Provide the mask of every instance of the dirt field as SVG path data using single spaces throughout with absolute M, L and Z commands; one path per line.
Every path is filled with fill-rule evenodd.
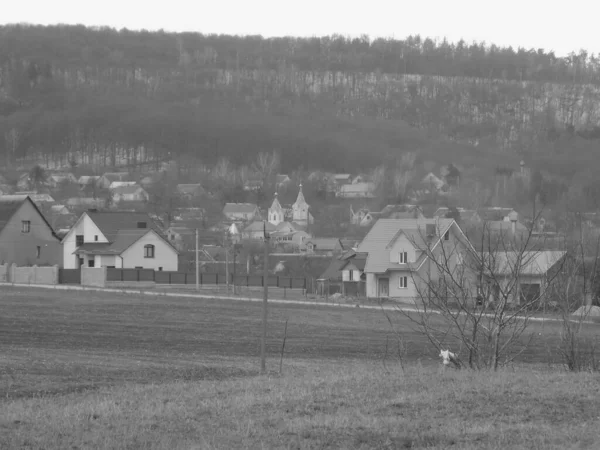
M 164 298 L 87 292 L 5 288 L 0 293 L 0 399 L 75 391 L 128 382 L 145 383 L 227 377 L 241 373 L 237 362 L 241 357 L 255 362 L 259 354 L 259 339 L 261 327 L 261 304 L 235 301 Z M 437 355 L 424 338 L 412 331 L 406 319 L 399 317 L 394 331 L 381 311 L 350 308 L 272 304 L 270 308 L 268 352 L 277 364 L 285 322 L 289 320 L 285 360 L 324 359 L 328 360 L 355 359 L 381 361 L 386 353 L 386 340 L 390 359 L 397 353 L 397 329 L 404 340 L 407 360 L 437 365 Z M 520 357 L 523 362 L 548 362 L 547 339 L 540 338 Z M 558 325 L 536 325 L 546 338 L 558 333 Z M 253 362 L 248 370 L 253 374 L 256 366 Z

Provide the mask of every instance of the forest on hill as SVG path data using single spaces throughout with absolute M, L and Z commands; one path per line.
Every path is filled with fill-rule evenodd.
M 531 166 L 567 180 L 589 180 L 600 143 L 600 59 L 583 51 L 561 58 L 541 49 L 513 49 L 475 43 L 436 41 L 413 36 L 404 40 L 330 37 L 314 38 L 268 38 L 120 30 L 74 26 L 48 26 L 11 25 L 0 27 L 0 157 L 9 167 L 40 159 L 64 164 L 75 157 L 79 162 L 105 165 L 132 164 L 180 157 L 210 165 L 225 157 L 241 165 L 251 162 L 259 152 L 280 152 L 283 172 L 300 167 L 355 172 L 416 151 L 420 160 L 483 167 L 492 171 L 502 167 L 516 168 L 522 158 Z

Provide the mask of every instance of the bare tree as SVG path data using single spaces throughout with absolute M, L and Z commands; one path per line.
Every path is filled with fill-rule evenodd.
M 562 252 L 545 253 L 540 250 L 540 243 L 532 241 L 532 231 L 520 236 L 504 233 L 494 233 L 485 222 L 477 238 L 479 242 L 473 242 L 464 235 L 458 233 L 459 238 L 441 238 L 438 243 L 423 232 L 414 242 L 415 247 L 422 249 L 426 258 L 426 270 L 412 272 L 412 278 L 417 294 L 414 310 L 410 311 L 399 307 L 398 312 L 409 319 L 416 331 L 424 335 L 438 351 L 452 347 L 470 369 L 489 369 L 493 370 L 510 363 L 527 348 L 533 338 L 533 333 L 528 333 L 528 326 L 533 315 L 541 310 L 557 270 L 548 275 L 540 266 L 540 259 L 549 258 L 542 266 L 560 266 L 564 260 Z M 526 277 L 545 277 L 537 292 L 527 292 Z M 446 231 L 438 229 L 438 236 Z
M 274 151 L 271 153 L 263 152 L 259 153 L 255 162 L 253 165 L 253 170 L 261 177 L 263 188 L 263 190 L 266 190 L 270 184 L 274 184 L 274 180 L 280 165 L 280 155 Z

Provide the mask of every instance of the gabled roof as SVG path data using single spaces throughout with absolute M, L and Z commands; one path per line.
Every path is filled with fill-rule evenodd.
M 312 238 L 306 242 L 307 245 L 312 244 L 318 250 L 332 251 L 333 250 L 342 250 L 343 247 L 339 238 Z
M 406 235 L 416 248 L 422 248 L 427 246 L 427 242 L 426 229 L 428 224 L 433 224 L 436 228 L 436 238 L 429 243 L 432 247 L 436 244 L 455 221 L 451 219 L 380 219 L 375 224 L 360 244 L 357 251 L 368 253 L 367 262 L 364 271 L 378 273 L 384 273 L 391 268 L 416 269 L 421 265 L 425 252 L 416 263 L 401 266 L 390 262 L 389 250 L 394 241 L 402 234 Z
M 483 221 L 500 221 L 510 213 L 513 211 L 513 208 L 505 207 L 489 207 L 485 208 L 481 208 L 477 211 L 479 215 Z
M 525 251 L 523 252 L 506 252 L 486 253 L 483 257 L 489 260 L 484 264 L 495 267 L 493 271 L 495 275 L 510 275 L 515 274 L 517 269 L 519 269 L 519 275 L 544 275 L 566 255 L 566 251 Z
M 85 243 L 77 248 L 74 253 L 99 254 L 105 255 L 106 254 L 120 255 L 143 237 L 150 233 L 155 234 L 177 252 L 177 250 L 162 236 L 154 230 L 150 229 L 130 229 L 128 230 L 119 230 L 111 242 L 105 243 Z
M 145 222 L 147 228 L 141 228 L 140 230 L 152 229 L 160 234 L 160 228 L 152 218 L 148 214 L 144 213 L 112 211 L 87 211 L 86 213 L 100 230 L 107 240 L 113 241 L 120 230 L 133 230 L 138 229 L 138 222 Z
M 133 181 L 114 181 L 109 185 L 109 189 L 113 190 L 113 189 L 121 187 L 138 185 L 137 184 L 137 182 Z
M 279 201 L 278 200 L 278 195 L 279 194 L 275 193 L 274 199 L 270 208 L 269 209 L 269 213 L 276 212 L 282 214 L 284 213 L 283 209 Z
M 343 263 L 340 268 L 340 270 L 345 270 L 343 269 L 351 264 L 355 266 L 359 270 L 364 271 L 368 254 L 363 252 L 361 253 L 355 252 L 350 253 L 352 254 L 346 255 L 343 259 Z
M 119 186 L 112 189 L 111 190 L 113 194 L 126 195 L 130 195 L 142 192 L 146 192 L 141 186 L 137 185 L 126 185 L 124 186 Z
M 223 209 L 224 214 L 232 213 L 243 214 L 250 214 L 255 213 L 258 208 L 257 204 L 247 203 L 226 203 Z
M 203 189 L 201 184 L 178 184 L 176 187 L 177 191 L 182 194 L 193 194 L 201 192 Z
M 130 179 L 130 174 L 127 172 L 107 172 L 101 176 L 108 180 L 112 182 L 117 181 L 125 181 Z
M 30 197 L 26 196 L 24 199 L 20 199 L 6 200 L 2 197 L 0 197 L 0 233 L 12 217 L 21 207 L 25 202 L 29 202 L 34 208 L 52 233 L 52 235 L 58 239 L 58 237 L 54 231 L 53 227 L 50 224 L 44 215 Z
M 357 183 L 351 184 L 346 184 L 341 186 L 340 191 L 343 194 L 358 193 L 367 195 L 373 195 L 375 187 L 374 183 L 370 182 L 361 182 Z
M 80 176 L 77 183 L 86 185 L 89 184 L 93 184 L 97 182 L 100 178 L 100 176 Z
M 267 232 L 271 232 L 276 230 L 276 226 L 268 222 L 260 221 L 255 221 L 251 223 L 242 231 L 245 233 L 262 231 L 266 229 Z

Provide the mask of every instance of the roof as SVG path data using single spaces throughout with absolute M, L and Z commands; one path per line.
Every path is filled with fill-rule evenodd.
M 420 267 L 421 259 L 413 264 L 405 265 L 390 262 L 389 253 L 389 247 L 400 235 L 404 234 L 415 246 L 420 247 L 424 245 L 425 233 L 426 225 L 431 224 L 436 225 L 437 231 L 437 237 L 436 242 L 455 221 L 451 219 L 438 219 L 381 219 L 377 221 L 363 240 L 358 247 L 357 252 L 368 252 L 367 262 L 364 271 L 378 273 L 383 273 L 392 268 L 412 269 Z
M 119 230 L 112 241 L 107 243 L 85 243 L 77 248 L 74 253 L 101 254 L 103 255 L 108 254 L 119 255 L 132 246 L 136 242 L 149 233 L 157 234 L 163 240 L 168 243 L 161 235 L 154 230 L 150 229 L 131 229 L 127 230 Z
M 370 194 L 374 191 L 375 187 L 374 183 L 370 182 L 359 182 L 361 183 L 348 184 L 342 185 L 340 189 L 340 193 L 366 193 Z
M 141 186 L 137 185 L 127 185 L 123 186 L 118 186 L 112 189 L 111 190 L 113 194 L 128 195 L 139 193 L 140 191 L 145 192 L 146 192 Z
M 485 226 L 488 231 L 493 232 L 512 232 L 512 222 L 505 221 L 501 220 L 496 220 L 494 221 L 486 221 Z M 528 232 L 528 228 L 519 222 L 515 222 L 515 230 L 520 233 Z
M 160 234 L 160 229 L 154 220 L 148 214 L 144 213 L 113 211 L 87 211 L 86 213 L 98 227 L 107 240 L 112 241 L 116 238 L 119 230 L 131 230 L 138 229 L 138 222 L 145 222 L 147 227 L 139 230 L 152 229 Z
M 513 211 L 513 208 L 505 207 L 489 207 L 487 208 L 482 208 L 477 211 L 479 215 L 483 221 L 500 221 L 504 219 L 509 213 Z
M 96 182 L 100 177 L 101 176 L 82 176 L 78 179 L 78 183 L 83 184 L 92 184 Z
M 258 208 L 257 204 L 247 203 L 226 203 L 223 209 L 223 214 L 234 213 L 251 214 L 255 212 Z
M 345 180 L 350 178 L 352 176 L 349 174 L 334 174 L 333 177 L 336 180 Z
M 333 280 L 341 280 L 342 276 L 341 267 L 346 264 L 346 260 L 341 260 L 335 257 L 330 261 L 330 263 L 324 272 L 318 279 Z
M 368 254 L 363 252 L 352 252 L 343 257 L 344 264 L 340 268 L 341 271 L 346 267 L 351 264 L 355 266 L 359 270 L 364 271 Z
M 275 225 L 274 225 L 269 222 L 259 221 L 255 221 L 251 223 L 245 228 L 244 228 L 243 232 L 247 233 L 250 232 L 255 232 L 262 231 L 266 229 L 267 232 L 271 232 L 276 230 L 276 229 Z
M 55 200 L 48 194 L 44 193 L 40 194 L 34 193 L 26 193 L 28 194 L 20 193 L 9 195 L 4 195 L 0 196 L 0 199 L 4 201 L 21 201 L 25 200 L 28 196 L 33 202 L 54 202 Z
M 281 183 L 291 181 L 288 175 L 284 174 L 277 174 L 276 177 L 276 181 L 277 183 Z
M 40 210 L 36 204 L 26 195 L 24 199 L 18 200 L 6 200 L 0 195 L 0 231 L 2 231 L 8 222 L 12 217 L 20 208 L 24 202 L 30 202 L 31 204 L 38 213 L 44 222 L 51 231 L 54 236 L 58 238 L 52 227 L 44 215 Z
M 109 187 L 111 190 L 116 188 L 126 186 L 130 186 L 137 185 L 137 182 L 133 181 L 112 181 Z
M 313 244 L 317 250 L 335 250 L 337 249 L 341 250 L 343 247 L 341 243 L 339 238 L 313 238 L 308 240 L 306 244 Z
M 130 174 L 127 172 L 107 172 L 101 176 L 112 182 L 117 181 L 124 181 L 130 178 Z
M 525 251 L 523 252 L 505 252 L 487 253 L 484 255 L 489 255 L 489 265 L 493 265 L 497 268 L 493 272 L 497 275 L 509 275 L 514 274 L 518 266 L 520 275 L 544 275 L 567 254 L 565 251 Z
M 274 198 L 274 199 L 270 208 L 269 209 L 269 213 L 274 212 L 278 212 L 282 214 L 284 213 L 283 209 L 279 201 L 278 200 L 278 196 L 276 192 Z
M 201 184 L 178 184 L 176 188 L 180 193 L 185 194 L 192 194 L 197 193 L 203 190 L 203 189 Z

